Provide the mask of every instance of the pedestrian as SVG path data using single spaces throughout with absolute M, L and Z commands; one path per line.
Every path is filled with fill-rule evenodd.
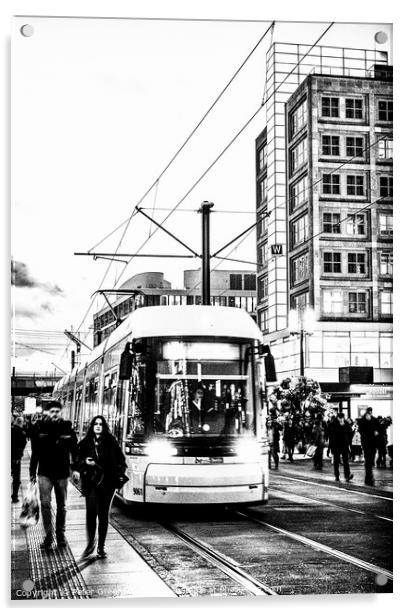
M 19 502 L 18 494 L 21 481 L 21 459 L 23 455 L 27 440 L 25 432 L 23 427 L 24 421 L 22 417 L 16 417 L 14 420 L 12 417 L 11 432 L 11 466 L 12 488 L 12 493 L 11 500 L 14 504 Z
M 290 416 L 286 421 L 284 427 L 283 442 L 290 461 L 292 463 L 294 462 L 293 457 L 295 447 L 297 440 L 298 434 L 296 426 L 294 424 L 293 420 Z
M 96 546 L 95 537 L 98 517 L 98 538 L 97 557 L 106 558 L 105 542 L 108 528 L 109 513 L 115 490 L 120 487 L 124 482 L 125 471 L 127 467 L 124 456 L 116 439 L 111 433 L 104 417 L 98 414 L 92 419 L 85 438 L 79 444 L 77 458 L 74 467 L 73 480 L 78 481 L 81 475 L 82 490 L 86 500 L 86 521 L 88 542 L 83 554 L 84 559 L 92 554 Z
M 269 446 L 269 469 L 273 468 L 272 467 L 272 457 L 274 461 L 274 467 L 277 471 L 279 463 L 280 439 L 280 434 L 282 427 L 279 422 L 276 414 L 272 414 L 270 418 L 269 416 L 266 423 L 267 427 L 267 435 Z
M 38 421 L 36 427 L 31 436 L 32 452 L 30 463 L 30 477 L 32 482 L 38 481 L 40 497 L 42 519 L 45 532 L 45 536 L 42 547 L 47 550 L 51 549 L 53 541 L 53 533 L 51 507 L 51 494 L 54 489 L 57 510 L 55 532 L 58 547 L 63 548 L 67 545 L 65 534 L 67 488 L 70 471 L 70 457 L 74 460 L 77 447 L 77 439 L 70 421 L 62 419 L 62 404 L 57 401 L 51 401 L 47 406 L 48 416 Z
M 358 425 L 358 421 L 356 418 L 353 425 L 353 432 L 351 450 L 351 461 L 355 461 L 356 457 L 360 457 L 362 454 L 361 439 L 359 430 Z
M 386 424 L 387 428 L 386 432 L 387 436 L 387 449 L 390 460 L 389 465 L 392 469 L 393 465 L 393 438 L 392 419 L 389 415 L 387 418 L 386 416 Z
M 372 408 L 368 407 L 363 416 L 358 421 L 365 463 L 365 484 L 367 485 L 374 486 L 373 468 L 374 464 L 377 444 L 377 438 L 379 434 L 379 424 L 376 418 L 372 417 Z
M 315 446 L 316 448 L 313 458 L 314 470 L 323 470 L 323 454 L 325 442 L 325 428 L 323 422 L 323 416 L 319 413 L 315 419 L 314 422 L 311 433 L 311 444 Z
M 351 438 L 351 427 L 345 420 L 344 412 L 338 412 L 336 417 L 331 422 L 329 426 L 329 445 L 333 455 L 333 459 L 335 480 L 339 482 L 339 471 L 340 457 L 342 457 L 343 463 L 345 479 L 347 483 L 353 479 L 353 475 L 350 470 L 349 461 L 349 453 Z
M 382 416 L 378 416 L 377 420 L 379 424 L 378 435 L 376 441 L 377 455 L 376 464 L 377 468 L 386 468 L 387 440 L 387 425 L 385 421 Z

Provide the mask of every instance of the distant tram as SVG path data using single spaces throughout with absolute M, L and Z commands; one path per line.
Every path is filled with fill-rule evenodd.
M 127 461 L 129 481 L 117 495 L 126 503 L 149 503 L 202 504 L 265 503 L 268 498 L 268 447 L 265 428 L 267 414 L 265 372 L 274 370 L 273 359 L 267 347 L 261 346 L 262 334 L 252 318 L 243 309 L 211 306 L 141 307 L 133 313 L 102 343 L 92 351 L 86 363 L 75 369 L 55 386 L 54 394 L 63 404 L 79 437 L 84 435 L 93 416 L 100 414 L 105 416 L 112 432 L 122 444 Z

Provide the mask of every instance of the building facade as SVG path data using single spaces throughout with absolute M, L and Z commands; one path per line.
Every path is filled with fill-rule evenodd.
M 118 321 L 122 320 L 135 310 L 143 306 L 196 305 L 201 304 L 201 270 L 184 270 L 184 289 L 172 289 L 171 284 L 165 280 L 163 272 L 151 272 L 137 274 L 124 283 L 118 290 L 117 294 L 108 298 L 111 307 L 108 305 L 93 315 L 94 335 L 94 347 L 99 344 L 117 327 Z M 250 270 L 213 270 L 211 274 L 211 305 L 235 307 L 244 309 L 256 320 L 256 273 Z
M 368 66 L 369 51 L 363 69 L 352 72 L 348 66 L 324 67 L 317 66 L 296 85 L 281 106 L 281 120 L 268 117 L 268 127 L 256 140 L 257 191 L 258 321 L 276 358 L 279 377 L 300 374 L 302 354 L 305 374 L 320 381 L 323 390 L 331 393 L 333 404 L 355 418 L 369 403 L 377 414 L 390 415 L 392 410 L 392 306 L 393 160 L 392 149 L 393 91 L 392 70 L 387 64 L 387 58 L 374 57 L 378 63 Z M 308 309 L 312 309 L 314 320 L 308 327 L 303 321 Z M 342 58 L 362 54 L 363 50 L 343 50 Z M 298 317 L 296 327 L 289 322 L 289 314 L 293 309 Z M 266 185 L 263 190 L 258 186 L 264 179 Z M 268 215 L 266 224 L 263 217 L 265 211 Z M 276 180 L 278 185 L 269 187 Z

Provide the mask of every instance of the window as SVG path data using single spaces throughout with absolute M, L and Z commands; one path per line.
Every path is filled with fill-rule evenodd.
M 261 148 L 257 150 L 257 170 L 258 174 L 266 167 L 267 161 L 267 146 L 265 143 Z
M 333 213 L 327 212 L 323 214 L 323 233 L 341 233 L 340 224 L 340 213 Z
M 266 276 L 258 280 L 258 301 L 260 301 L 267 297 L 268 293 L 268 277 Z
M 257 254 L 258 258 L 257 258 L 259 266 L 262 267 L 266 265 L 268 258 L 268 246 L 266 241 L 265 243 L 258 247 Z
M 364 214 L 357 214 L 348 216 L 346 223 L 346 233 L 350 235 L 365 235 L 365 222 L 366 218 Z
M 385 314 L 391 315 L 393 312 L 393 293 L 390 291 L 382 291 L 380 294 L 380 311 L 382 315 L 387 315 Z
M 366 274 L 366 253 L 348 253 L 348 273 L 353 274 Z
M 230 274 L 230 289 L 233 290 L 242 290 L 242 275 L 240 274 Z
M 336 174 L 323 174 L 323 194 L 340 194 L 340 175 Z
M 380 214 L 379 217 L 379 232 L 381 236 L 385 236 L 390 237 L 393 235 L 393 217 L 392 215 L 384 214 Z
M 341 252 L 323 252 L 323 269 L 324 273 L 341 273 Z
M 323 312 L 327 314 L 335 315 L 339 315 L 343 313 L 343 295 L 342 291 L 338 290 L 332 290 L 326 289 L 322 291 L 323 307 Z
M 266 200 L 267 192 L 267 182 L 266 177 L 265 177 L 257 183 L 257 205 L 259 206 L 262 202 Z
M 327 117 L 339 117 L 339 99 L 332 97 L 322 97 L 322 116 Z
M 308 304 L 308 292 L 306 292 L 295 296 L 291 297 L 291 302 L 290 300 L 291 307 L 295 309 L 299 312 L 303 312 L 306 308 Z
M 289 123 L 290 135 L 291 138 L 299 131 L 301 127 L 305 125 L 307 120 L 307 103 L 305 99 L 295 110 L 291 112 L 290 117 Z
M 346 137 L 346 156 L 351 157 L 358 157 L 363 158 L 364 137 Z
M 300 218 L 292 224 L 292 246 L 296 246 L 306 240 L 308 235 L 308 219 L 306 214 Z
M 391 176 L 382 176 L 379 178 L 380 184 L 379 183 L 380 189 L 380 196 L 383 197 L 393 197 L 393 177 Z
M 263 333 L 264 332 L 268 330 L 268 310 L 262 310 L 258 312 L 259 322 L 259 326 Z
M 393 100 L 378 100 L 378 121 L 386 121 L 393 122 Z
M 339 136 L 322 135 L 322 156 L 340 156 L 340 140 Z
M 361 313 L 359 314 L 367 313 L 367 297 L 365 292 L 349 292 L 348 296 L 349 300 L 349 313 Z
M 254 274 L 245 274 L 244 277 L 244 290 L 256 290 L 256 275 Z
M 379 145 L 378 152 L 378 158 L 381 159 L 391 159 L 393 156 L 393 140 L 389 139 L 384 139 L 379 142 L 378 147 Z
M 307 159 L 307 139 L 303 139 L 300 143 L 290 150 L 290 172 L 291 174 L 305 163 Z
M 267 229 L 268 225 L 268 220 L 267 211 L 265 208 L 258 216 L 257 230 L 258 236 L 262 235 Z
M 290 202 L 291 210 L 293 211 L 302 205 L 306 201 L 308 197 L 307 190 L 307 176 L 304 176 L 301 180 L 290 186 Z
M 347 98 L 345 102 L 345 118 L 362 119 L 363 117 L 363 100 L 358 98 Z
M 291 266 L 292 275 L 292 279 L 293 285 L 309 277 L 309 257 L 307 252 L 299 257 L 293 259 Z
M 388 276 L 392 276 L 393 272 L 393 253 L 391 252 L 381 252 L 379 256 L 380 268 L 380 275 Z
M 347 175 L 347 195 L 364 196 L 364 176 L 354 175 Z

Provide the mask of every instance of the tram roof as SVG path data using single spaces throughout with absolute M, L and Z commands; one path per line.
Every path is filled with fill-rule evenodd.
M 101 344 L 94 348 L 86 360 L 58 383 L 55 389 L 60 389 L 71 378 L 104 354 L 109 349 L 123 339 L 130 337 L 141 338 L 145 337 L 186 336 L 192 336 L 237 338 L 262 340 L 262 334 L 255 322 L 245 310 L 231 307 L 203 306 L 191 305 L 193 306 L 159 306 L 139 308 L 129 315 Z
M 262 340 L 262 334 L 255 322 L 245 310 L 237 308 L 210 306 L 194 306 L 161 306 L 137 308 L 107 339 L 107 349 L 114 345 L 123 338 L 130 334 L 135 338 L 146 337 L 181 336 L 230 337 Z

